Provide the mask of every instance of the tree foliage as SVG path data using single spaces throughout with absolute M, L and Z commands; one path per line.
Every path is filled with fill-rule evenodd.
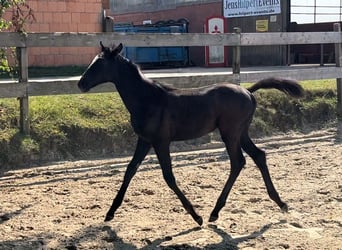
M 35 19 L 33 11 L 27 3 L 23 0 L 0 0 L 0 32 L 8 31 L 17 32 L 25 34 L 26 30 L 25 25 L 28 23 L 35 21 Z M 15 48 L 0 48 L 0 74 L 4 73 L 9 73 L 13 72 L 14 68 L 9 65 L 9 56 L 14 58 L 14 61 L 16 61 L 16 57 Z

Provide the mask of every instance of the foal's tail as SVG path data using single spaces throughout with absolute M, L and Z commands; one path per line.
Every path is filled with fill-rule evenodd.
M 304 96 L 305 92 L 301 85 L 296 81 L 295 80 L 280 78 L 267 78 L 259 81 L 247 89 L 251 92 L 254 92 L 260 89 L 271 89 L 273 88 L 281 91 L 293 97 L 299 98 Z

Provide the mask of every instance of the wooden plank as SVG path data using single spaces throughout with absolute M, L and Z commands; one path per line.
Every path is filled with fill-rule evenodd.
M 300 44 L 319 44 L 338 43 L 342 43 L 342 38 L 340 33 L 336 32 L 286 32 L 288 33 L 280 32 L 266 32 L 264 33 L 241 33 L 241 46 L 268 45 L 277 45 Z
M 126 46 L 142 47 L 165 46 L 213 46 L 217 45 L 234 46 L 240 43 L 238 34 L 220 34 L 184 33 L 181 34 L 169 33 L 162 34 L 150 33 L 67 33 L 30 33 L 28 37 L 27 46 L 34 47 L 65 47 L 72 46 L 77 47 L 81 46 L 90 47 L 94 47 L 99 46 L 99 41 L 103 41 L 104 44 L 117 44 L 122 43 Z M 335 32 L 306 32 L 278 33 L 245 33 L 241 34 L 241 46 L 254 45 L 299 44 L 332 43 L 341 42 L 341 36 Z
M 179 34 L 175 33 L 156 34 L 158 33 L 66 33 L 28 33 L 26 39 L 16 33 L 4 32 L 0 34 L 0 46 L 35 47 L 95 47 L 99 46 L 99 41 L 103 41 L 104 44 L 117 44 L 122 43 L 126 46 L 142 47 L 165 46 L 215 46 L 219 45 L 230 46 L 234 46 L 239 45 L 239 35 L 230 33 L 222 34 L 186 33 Z M 288 33 L 275 32 L 271 33 L 241 33 L 241 46 L 271 45 L 306 44 L 316 44 L 341 43 L 342 38 L 340 33 L 336 32 L 290 32 Z
M 30 129 L 29 108 L 29 98 L 26 92 L 25 95 L 19 99 L 20 103 L 20 131 L 25 135 L 29 135 L 30 133 Z M 19 63 L 19 70 L 20 74 L 19 79 L 19 84 L 21 84 L 27 86 L 28 78 L 28 53 L 27 48 L 21 47 L 22 48 L 17 48 L 17 51 Z
M 123 43 L 126 46 L 143 47 L 166 46 L 201 46 L 208 45 L 206 46 L 225 45 L 235 45 L 238 41 L 236 34 L 214 34 L 216 35 L 200 33 L 158 33 L 160 34 L 152 33 L 117 33 L 111 32 L 113 33 L 28 33 L 27 46 L 30 47 L 98 47 L 100 41 L 107 45 Z
M 233 76 L 226 74 L 222 74 L 218 75 L 190 75 L 179 77 L 151 77 L 151 79 L 176 87 L 181 88 L 191 88 L 211 85 L 212 84 L 223 82 L 232 82 Z M 64 81 L 50 81 L 46 82 L 38 81 L 31 81 L 28 83 L 28 87 L 27 91 L 29 96 L 59 95 L 81 94 L 81 92 L 77 86 L 77 80 L 68 80 Z M 88 93 L 99 93 L 112 92 L 116 91 L 115 86 L 111 83 L 106 83 L 95 87 Z
M 26 95 L 26 85 L 15 83 L 0 83 L 0 98 L 13 98 L 22 97 Z
M 292 78 L 300 81 L 303 80 L 314 80 L 327 79 L 331 79 L 339 77 L 342 77 L 342 68 L 330 67 L 316 67 L 314 68 L 298 69 L 294 69 L 274 71 L 265 71 L 246 73 L 241 73 L 241 82 L 253 82 L 269 77 L 277 77 Z
M 312 68 L 298 69 L 275 70 L 271 71 L 247 72 L 243 72 L 240 74 L 241 82 L 254 82 L 267 77 L 280 77 L 291 78 L 299 80 L 304 80 L 327 79 L 342 77 L 342 68 L 332 67 L 316 67 Z M 205 86 L 218 83 L 227 82 L 234 82 L 234 75 L 230 73 L 223 73 L 221 74 L 205 74 L 183 75 L 179 77 L 172 76 L 166 77 L 150 77 L 150 78 L 169 85 L 180 88 L 191 88 Z M 59 95 L 80 94 L 81 93 L 77 86 L 77 80 L 67 80 L 65 81 L 50 81 L 46 82 L 40 81 L 35 81 L 29 82 L 27 91 L 29 96 Z M 16 97 L 10 90 L 2 92 L 4 89 L 9 88 L 15 89 L 16 93 L 22 95 L 25 90 L 14 86 L 20 84 L 7 83 L 5 87 L 2 89 L 0 83 L 0 97 Z M 96 87 L 89 92 L 92 93 L 100 93 L 117 91 L 112 83 L 106 83 Z
M 50 81 L 46 82 L 38 81 L 29 82 L 28 85 L 28 94 L 31 96 L 35 96 L 56 95 L 61 95 L 80 94 L 82 93 L 79 89 L 77 85 L 78 81 L 76 80 L 68 80 L 66 81 Z M 90 93 L 100 93 L 111 92 L 116 91 L 115 86 L 111 83 L 107 83 L 98 86 L 91 90 Z
M 341 119 L 342 117 L 342 76 L 338 77 L 336 77 L 337 91 L 337 112 Z M 342 69 L 342 42 L 338 42 L 340 43 L 335 43 L 335 55 L 336 67 L 340 69 Z M 334 26 L 334 31 L 342 36 L 341 31 L 341 24 L 339 23 L 335 23 Z
M 179 77 L 172 77 L 154 78 L 152 79 L 178 88 L 194 88 L 206 86 L 219 83 L 226 82 L 233 82 L 233 74 L 230 74 L 226 73 L 228 74 L 210 75 L 194 75 Z
M 26 45 L 26 37 L 24 34 L 20 34 L 16 32 L 0 32 L 0 47 L 25 47 Z
M 233 70 L 232 68 L 234 78 L 232 81 L 237 84 L 240 84 L 241 80 L 240 78 L 241 60 L 241 49 L 240 45 L 238 45 L 233 47 L 233 55 L 232 64 Z M 234 33 L 238 35 L 241 43 L 241 29 L 237 27 L 235 28 L 234 29 Z

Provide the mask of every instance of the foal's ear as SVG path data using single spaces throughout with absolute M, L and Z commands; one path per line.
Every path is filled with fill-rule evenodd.
M 118 54 L 122 51 L 123 47 L 122 43 L 120 43 L 113 51 L 113 55 L 117 55 Z
M 102 42 L 103 41 L 100 41 L 100 45 L 101 45 L 102 52 L 105 51 L 106 48 L 105 47 Z

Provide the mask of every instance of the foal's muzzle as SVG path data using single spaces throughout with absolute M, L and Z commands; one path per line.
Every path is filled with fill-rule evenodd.
M 85 87 L 84 81 L 83 77 L 79 80 L 78 84 L 78 88 L 82 91 L 80 92 L 88 92 L 89 90 L 89 88 Z

